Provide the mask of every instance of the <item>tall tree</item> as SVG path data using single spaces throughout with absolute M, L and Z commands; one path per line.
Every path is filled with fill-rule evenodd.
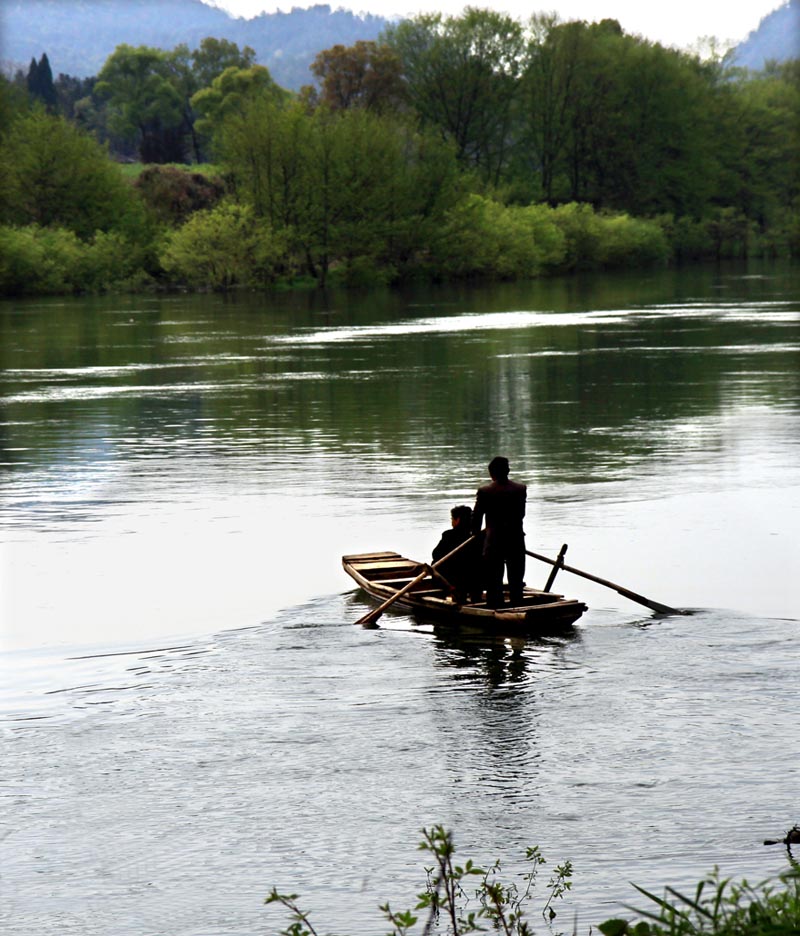
M 228 68 L 247 69 L 252 67 L 255 63 L 255 52 L 249 45 L 241 49 L 236 43 L 226 39 L 207 37 L 202 40 L 199 47 L 193 51 L 191 57 L 192 62 L 191 67 L 196 91 L 210 86 L 216 77 L 220 75 Z
M 47 55 L 43 53 L 38 63 L 32 58 L 27 76 L 27 87 L 30 95 L 44 104 L 48 111 L 56 113 L 58 106 L 58 99 L 54 85 L 52 72 Z
M 108 101 L 109 123 L 112 130 L 127 139 L 135 141 L 142 161 L 148 163 L 181 162 L 185 161 L 184 128 L 185 115 L 184 96 L 176 85 L 175 73 L 181 67 L 174 54 L 145 46 L 134 47 L 124 44 L 117 47 L 104 64 L 95 87 L 96 93 Z
M 492 11 L 467 8 L 461 16 L 445 18 L 440 14 L 421 15 L 386 29 L 385 40 L 401 58 L 410 102 L 426 126 L 438 128 L 445 138 L 453 142 L 458 158 L 463 164 L 475 168 L 486 182 L 498 184 L 510 156 L 510 133 L 524 46 L 522 26 L 512 18 Z
M 361 262 L 391 268 L 404 263 L 416 249 L 423 249 L 443 226 L 442 218 L 457 192 L 455 159 L 451 149 L 437 140 L 413 131 L 406 122 L 358 108 L 335 112 L 321 105 L 311 113 L 299 101 L 284 107 L 263 97 L 247 101 L 242 110 L 230 115 L 223 124 L 218 156 L 232 179 L 239 198 L 250 205 L 268 227 L 284 236 L 303 267 L 323 286 L 333 263 L 343 263 L 348 267 Z
M 131 190 L 106 152 L 93 138 L 60 117 L 38 110 L 15 121 L 0 151 L 0 173 L 4 181 L 0 198 L 0 217 L 4 223 L 19 225 L 60 226 L 74 231 L 79 237 L 88 238 L 98 231 L 107 231 L 120 227 L 132 214 L 136 202 Z
M 191 106 L 197 115 L 196 126 L 197 132 L 211 138 L 222 125 L 226 117 L 242 109 L 247 101 L 264 96 L 276 102 L 286 101 L 290 95 L 273 81 L 268 69 L 264 66 L 254 65 L 247 68 L 232 66 L 227 68 L 213 79 L 209 87 L 204 87 L 193 95 L 190 101 Z
M 518 154 L 518 163 L 526 177 L 525 189 L 537 198 L 543 198 L 552 204 L 557 199 L 556 182 L 557 174 L 565 159 L 569 137 L 568 114 L 574 98 L 574 90 L 583 32 L 577 23 L 558 29 L 558 19 L 554 14 L 533 16 L 530 22 L 530 33 L 521 83 L 518 131 L 521 144 Z
M 192 53 L 184 43 L 169 51 L 143 46 L 119 45 L 106 61 L 99 75 L 95 91 L 108 101 L 110 127 L 125 138 L 136 142 L 142 161 L 150 163 L 184 162 L 190 151 L 195 161 L 202 159 L 200 140 L 195 129 L 196 116 L 191 100 L 201 88 L 213 84 L 213 79 L 228 68 L 245 69 L 251 68 L 255 53 L 248 46 L 242 50 L 232 41 L 207 38 Z
M 397 53 L 388 46 L 371 41 L 358 41 L 351 47 L 338 44 L 319 53 L 311 66 L 311 70 L 318 80 L 320 87 L 319 99 L 321 103 L 333 110 L 361 107 L 371 110 L 384 112 L 398 109 L 404 101 L 405 95 L 401 61 Z

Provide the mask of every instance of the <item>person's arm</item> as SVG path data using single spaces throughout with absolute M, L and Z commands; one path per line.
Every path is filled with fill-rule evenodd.
M 478 490 L 472 516 L 472 522 L 471 531 L 473 535 L 477 535 L 481 530 L 483 522 L 484 512 L 484 508 L 481 496 L 481 491 Z

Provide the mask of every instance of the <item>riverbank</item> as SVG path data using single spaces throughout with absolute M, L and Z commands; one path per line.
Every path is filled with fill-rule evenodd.
M 711 229 L 715 224 L 676 225 L 672 219 L 642 220 L 623 215 L 598 214 L 588 205 L 567 205 L 560 208 L 504 206 L 475 195 L 451 219 L 441 235 L 442 251 L 437 258 L 428 252 L 407 258 L 402 269 L 370 260 L 344 258 L 331 263 L 323 280 L 299 269 L 288 256 L 275 250 L 267 267 L 264 259 L 274 245 L 252 212 L 227 203 L 192 216 L 184 226 L 148 244 L 135 244 L 123 235 L 97 235 L 84 241 L 67 229 L 30 226 L 23 228 L 0 227 L 0 297 L 77 294 L 229 291 L 235 289 L 262 291 L 300 290 L 319 287 L 354 288 L 407 285 L 411 283 L 506 282 L 598 271 L 638 270 L 705 262 L 711 253 L 718 258 L 773 257 L 779 252 L 768 239 L 760 241 L 745 218 L 732 222 L 737 231 L 723 249 L 713 247 Z

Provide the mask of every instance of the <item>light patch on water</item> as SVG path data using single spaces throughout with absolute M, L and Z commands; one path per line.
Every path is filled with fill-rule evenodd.
M 517 311 L 459 315 L 405 320 L 399 322 L 355 327 L 342 326 L 284 335 L 273 336 L 267 339 L 267 343 L 286 343 L 292 345 L 321 345 L 333 343 L 367 342 L 394 337 L 425 334 L 471 333 L 548 326 L 557 327 L 572 326 L 589 322 L 593 324 L 618 324 L 624 320 L 624 312 L 594 312 L 572 313 Z

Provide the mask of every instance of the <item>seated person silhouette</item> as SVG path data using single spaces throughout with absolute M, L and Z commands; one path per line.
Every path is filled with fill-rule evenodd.
M 475 603 L 481 601 L 483 596 L 482 567 L 482 533 L 475 540 L 438 568 L 444 578 L 454 586 L 456 603 L 463 604 L 468 598 Z M 451 529 L 445 530 L 432 555 L 435 563 L 471 537 L 472 511 L 469 506 L 461 505 L 451 509 Z

